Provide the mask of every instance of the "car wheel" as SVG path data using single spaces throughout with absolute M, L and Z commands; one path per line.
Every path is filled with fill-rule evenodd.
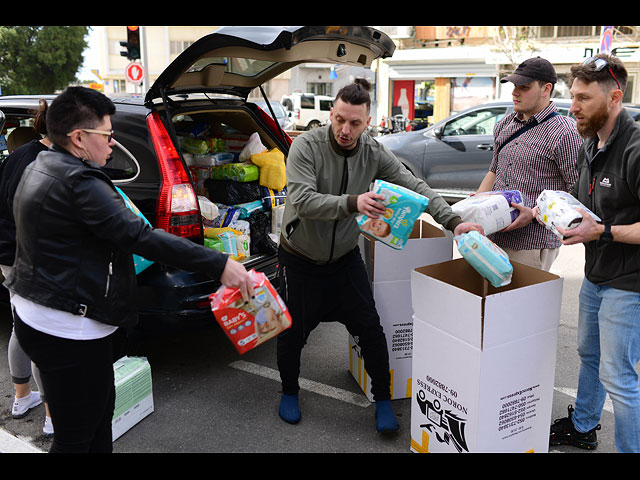
M 313 120 L 315 121 L 312 121 L 307 125 L 306 130 L 311 130 L 317 128 L 319 128 L 321 125 L 319 121 Z

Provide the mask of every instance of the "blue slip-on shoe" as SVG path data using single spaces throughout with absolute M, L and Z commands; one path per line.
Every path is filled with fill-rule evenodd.
M 286 422 L 292 424 L 296 424 L 300 421 L 301 417 L 301 412 L 299 407 L 298 398 L 298 394 L 292 395 L 282 394 L 279 410 L 279 414 L 282 419 Z
M 376 428 L 379 433 L 391 433 L 397 431 L 399 427 L 396 417 L 392 409 L 390 400 L 383 400 L 379 401 L 376 401 L 376 411 L 375 415 L 376 421 Z

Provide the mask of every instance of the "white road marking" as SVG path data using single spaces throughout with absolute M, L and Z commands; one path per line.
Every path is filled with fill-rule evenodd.
M 299 379 L 300 388 L 315 393 L 328 397 L 346 402 L 361 407 L 365 408 L 373 404 L 362 394 L 357 394 L 341 389 L 303 378 Z M 278 371 L 267 367 L 244 361 L 236 361 L 229 364 L 230 367 L 277 381 L 280 382 L 280 376 Z
M 35 447 L 29 443 L 14 436 L 2 429 L 0 429 L 0 453 L 44 453 L 43 451 Z
M 560 387 L 554 387 L 554 390 L 559 391 L 557 392 L 563 393 L 576 399 L 577 393 L 577 389 L 573 389 Z M 608 394 L 607 394 L 603 408 L 603 409 L 609 411 L 607 412 L 613 413 L 613 406 Z

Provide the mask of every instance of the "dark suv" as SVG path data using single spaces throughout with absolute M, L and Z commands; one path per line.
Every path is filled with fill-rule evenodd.
M 269 150 L 277 148 L 287 155 L 291 140 L 267 112 L 246 100 L 250 92 L 258 87 L 268 102 L 261 84 L 300 63 L 315 62 L 369 66 L 374 58 L 391 56 L 396 46 L 385 34 L 368 27 L 308 27 L 224 27 L 196 41 L 170 64 L 148 91 L 145 97 L 112 98 L 117 111 L 111 118 L 116 144 L 112 158 L 104 168 L 117 186 L 121 188 L 154 226 L 203 244 L 204 228 L 193 179 L 184 148 L 185 141 L 206 127 L 212 137 L 225 139 L 226 150 L 238 153 L 251 135 L 257 132 L 262 143 Z M 155 263 L 138 275 L 139 330 L 145 332 L 173 331 L 214 322 L 208 297 L 220 285 L 209 277 Z M 14 127 L 31 125 L 40 97 L 30 96 L 0 97 L 0 109 L 5 115 L 9 134 Z M 250 255 L 243 260 L 246 268 L 262 271 L 277 285 L 277 257 L 274 243 L 256 248 L 252 234 Z M 211 196 L 222 183 L 209 181 L 207 193 Z M 263 214 L 269 216 L 268 208 Z

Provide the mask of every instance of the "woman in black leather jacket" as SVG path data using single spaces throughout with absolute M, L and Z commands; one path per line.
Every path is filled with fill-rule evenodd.
M 118 327 L 134 325 L 136 321 L 136 283 L 132 252 L 145 258 L 189 270 L 207 272 L 227 286 L 240 288 L 246 299 L 251 287 L 250 277 L 244 266 L 222 254 L 160 230 L 153 229 L 128 209 L 108 177 L 99 169 L 110 156 L 113 143 L 110 116 L 116 112 L 113 103 L 101 93 L 82 87 L 69 87 L 52 102 L 47 113 L 47 130 L 53 145 L 25 170 L 14 199 L 17 249 L 14 270 L 5 283 L 12 293 L 16 335 L 24 349 L 39 368 L 49 404 L 55 433 L 51 452 L 112 452 L 111 424 L 115 395 L 113 372 L 112 337 Z

